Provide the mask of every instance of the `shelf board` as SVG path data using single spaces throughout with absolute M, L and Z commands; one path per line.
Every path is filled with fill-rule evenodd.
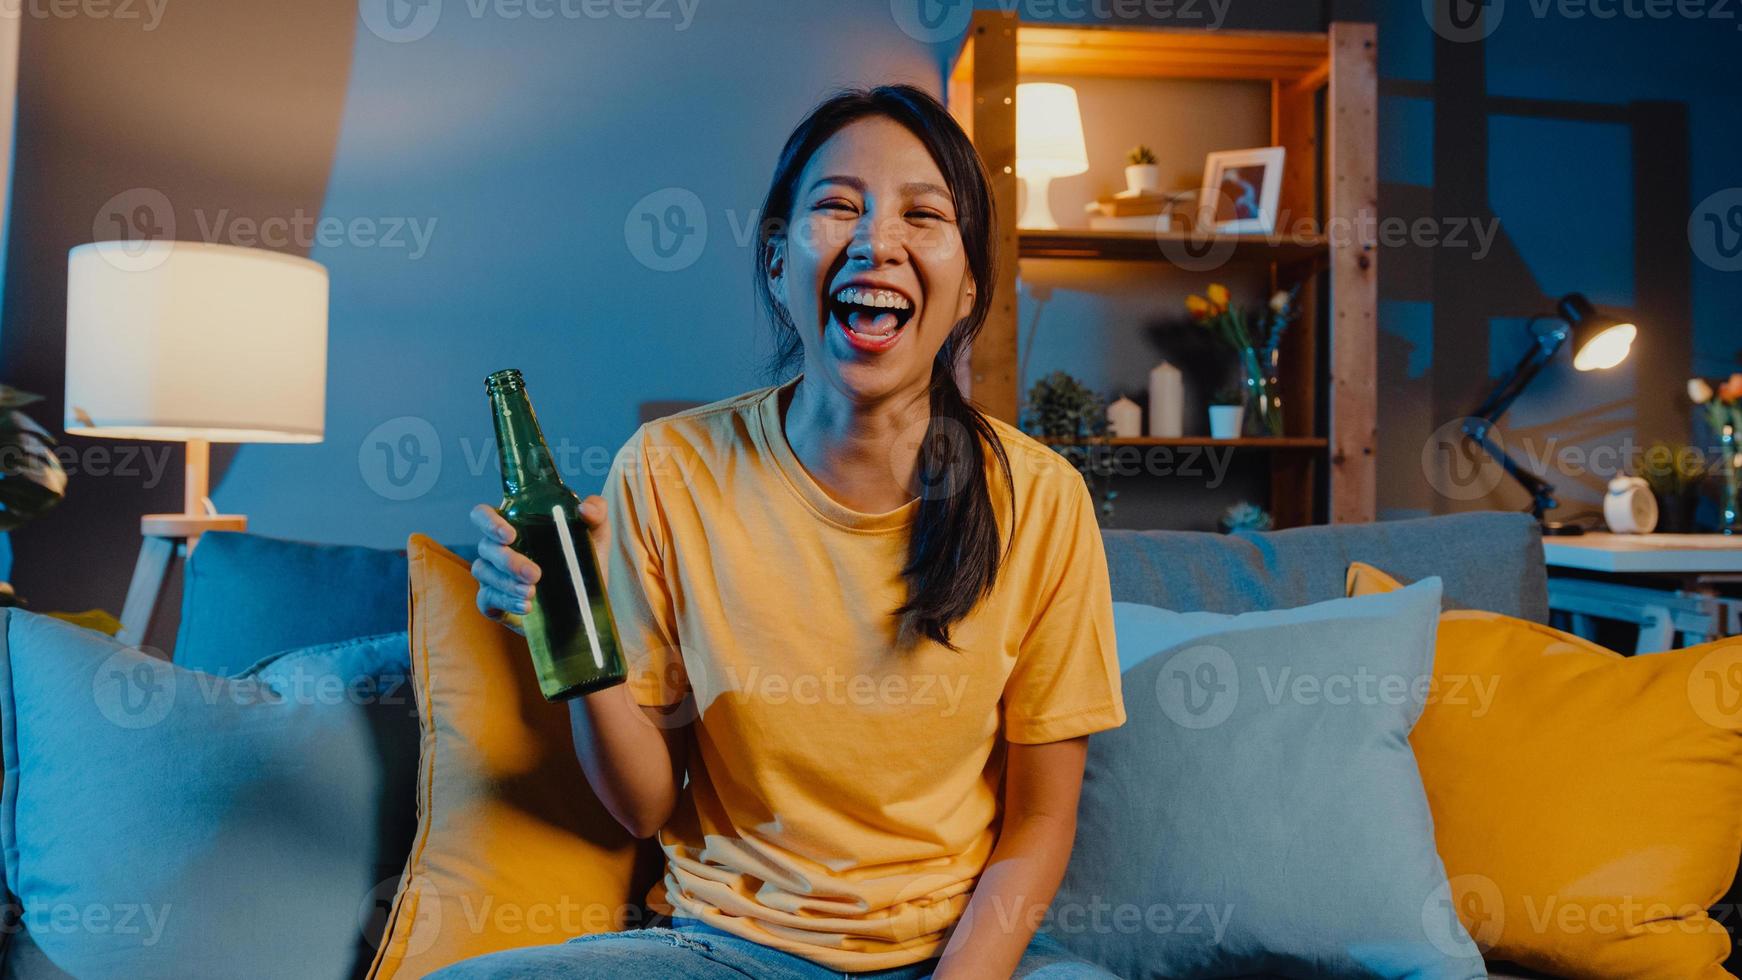
M 1176 447 L 1216 447 L 1308 451 L 1328 449 L 1328 439 L 1320 437 L 1243 437 L 1232 439 L 1217 439 L 1199 436 L 1171 437 L 1120 437 L 1096 440 L 1078 440 L 1043 438 L 1038 441 L 1050 446 L 1099 445 L 1145 447 L 1157 446 Z
M 1204 256 L 1207 260 L 1220 250 L 1227 250 L 1227 261 L 1289 264 L 1322 260 L 1329 255 L 1328 241 L 1321 235 L 1305 236 L 1224 235 L 1213 238 L 1206 249 L 1205 240 L 1186 232 L 1175 231 L 1154 233 L 1060 229 L 1060 230 L 1018 230 L 1018 253 L 1020 258 L 1052 258 L 1167 262 L 1176 265 L 1182 264 L 1178 257 Z M 1189 261 L 1194 267 L 1201 263 Z
M 1322 84 L 1329 58 L 1329 38 L 1325 33 L 1148 28 L 1085 28 L 1022 24 L 1017 29 L 1017 65 L 1021 75 L 1067 75 L 1109 77 L 1257 80 Z

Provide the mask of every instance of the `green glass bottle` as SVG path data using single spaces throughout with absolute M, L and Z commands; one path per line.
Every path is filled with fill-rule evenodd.
M 604 583 L 581 511 L 581 499 L 564 484 L 534 415 L 520 370 L 507 369 L 490 374 L 485 381 L 494 420 L 504 492 L 500 513 L 517 530 L 513 548 L 536 563 L 542 571 L 529 611 L 521 618 L 543 697 L 552 701 L 568 699 L 625 681 L 626 669 L 604 588 Z

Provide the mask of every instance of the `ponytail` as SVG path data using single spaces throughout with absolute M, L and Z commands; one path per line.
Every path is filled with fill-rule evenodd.
M 921 501 L 909 542 L 908 557 L 902 573 L 908 585 L 907 600 L 895 610 L 900 623 L 898 645 L 905 649 L 921 635 L 956 651 L 950 640 L 951 625 L 965 617 L 994 584 L 1001 564 L 1000 536 L 987 478 L 985 445 L 993 447 L 1014 503 L 1013 479 L 1004 446 L 985 416 L 966 402 L 955 380 L 954 337 L 942 347 L 933 368 L 930 390 L 931 418 L 919 451 L 918 472 Z

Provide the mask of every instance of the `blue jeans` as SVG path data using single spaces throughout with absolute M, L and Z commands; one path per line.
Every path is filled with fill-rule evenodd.
M 691 919 L 673 919 L 669 927 L 653 927 L 578 937 L 562 944 L 504 951 L 471 958 L 429 975 L 432 980 L 480 980 L 487 978 L 524 978 L 528 980 L 613 980 L 626 976 L 678 980 L 817 980 L 852 977 L 880 980 L 924 980 L 936 968 L 936 959 L 898 968 L 850 974 L 744 939 Z M 1012 977 L 1033 980 L 1118 980 L 1112 974 L 1071 955 L 1053 937 L 1036 934 Z

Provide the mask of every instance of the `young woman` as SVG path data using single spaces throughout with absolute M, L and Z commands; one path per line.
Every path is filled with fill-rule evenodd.
M 671 914 L 669 925 L 484 956 L 443 971 L 445 976 L 706 977 L 1108 977 L 1036 930 L 1067 866 L 1089 734 L 1123 724 L 1108 575 L 1092 501 L 1082 478 L 1061 456 L 965 403 L 954 374 L 990 309 L 994 271 L 993 207 L 980 158 L 946 110 L 918 88 L 891 86 L 841 93 L 818 106 L 789 137 L 774 174 L 755 251 L 757 291 L 776 328 L 775 385 L 642 425 L 615 460 L 603 494 L 585 503 L 631 675 L 628 683 L 571 702 L 576 749 L 593 792 L 631 834 L 660 837 L 667 865 L 649 905 Z M 540 571 L 511 548 L 513 529 L 480 504 L 479 608 L 510 619 L 526 609 Z

